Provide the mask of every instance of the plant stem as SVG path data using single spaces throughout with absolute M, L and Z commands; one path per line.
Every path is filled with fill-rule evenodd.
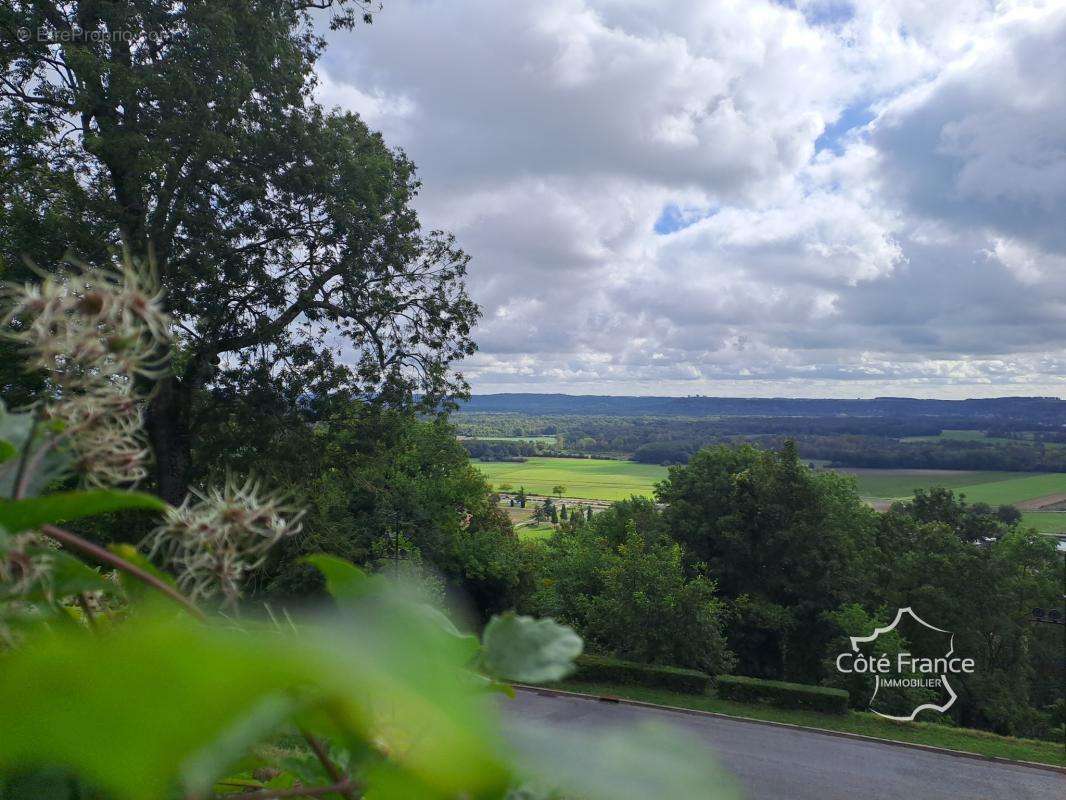
M 40 446 L 33 456 L 20 476 L 14 495 L 14 499 L 20 499 L 24 496 L 30 481 L 48 453 L 55 449 L 59 443 L 69 436 L 69 430 L 58 435 L 54 435 Z
M 204 613 L 182 594 L 155 576 L 107 550 L 65 530 L 49 524 L 41 525 L 41 530 L 44 534 L 70 548 L 95 559 L 100 562 L 129 574 L 175 601 L 200 620 L 206 620 Z
M 31 453 L 34 439 L 42 415 L 39 406 L 34 412 L 32 423 L 21 453 L 13 485 L 12 499 L 17 500 L 22 498 L 28 482 L 27 475 L 27 462 Z
M 325 746 L 315 736 L 305 729 L 301 728 L 300 732 L 310 746 L 316 756 L 331 779 L 336 783 L 341 783 L 346 780 L 345 776 L 329 756 Z M 350 788 L 342 792 L 345 797 L 354 799 L 354 795 Z
M 352 779 L 347 779 L 328 786 L 305 788 L 301 787 L 277 790 L 267 790 L 225 795 L 226 800 L 271 800 L 283 798 L 318 797 L 329 794 L 338 793 L 351 796 L 351 792 L 358 786 Z

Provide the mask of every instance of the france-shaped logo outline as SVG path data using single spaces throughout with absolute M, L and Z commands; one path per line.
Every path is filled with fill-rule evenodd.
M 954 651 L 954 636 L 952 632 L 934 626 L 924 621 L 909 606 L 898 609 L 895 619 L 887 626 L 876 628 L 874 632 L 867 636 L 850 636 L 852 651 L 859 653 L 859 643 L 873 643 L 880 635 L 893 631 L 901 621 L 905 613 L 910 615 L 916 622 L 931 630 L 950 635 L 949 649 L 945 657 L 950 658 Z M 947 702 L 941 705 L 930 703 L 920 705 L 907 716 L 898 716 L 886 714 L 871 708 L 880 688 L 881 682 L 880 675 L 875 675 L 875 688 L 870 700 L 870 710 L 881 717 L 902 722 L 914 721 L 918 714 L 924 710 L 932 710 L 942 713 L 948 710 L 957 699 L 957 695 L 947 679 L 947 674 L 939 675 L 939 679 L 949 695 Z

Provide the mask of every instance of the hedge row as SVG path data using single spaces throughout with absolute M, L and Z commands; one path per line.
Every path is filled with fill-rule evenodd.
M 571 676 L 572 680 L 594 683 L 611 683 L 637 685 L 691 694 L 705 694 L 711 686 L 711 678 L 708 674 L 695 670 L 643 664 L 594 655 L 583 655 L 576 658 L 577 671 Z
M 721 698 L 746 703 L 764 703 L 785 708 L 809 710 L 826 713 L 845 714 L 848 709 L 849 693 L 844 690 L 832 688 L 765 680 L 749 677 L 724 675 L 717 678 L 717 695 Z
M 798 709 L 838 714 L 847 714 L 849 697 L 847 691 L 825 687 L 766 680 L 742 676 L 721 675 L 715 680 L 705 673 L 695 670 L 637 663 L 602 656 L 582 655 L 575 660 L 577 669 L 570 679 L 590 683 L 627 684 L 691 694 L 706 694 L 714 682 L 718 697 L 744 703 L 764 703 L 784 708 Z

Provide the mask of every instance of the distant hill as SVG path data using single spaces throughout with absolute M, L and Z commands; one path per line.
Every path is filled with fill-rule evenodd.
M 681 417 L 733 416 L 802 417 L 852 416 L 867 417 L 909 417 L 926 416 L 964 420 L 1017 420 L 1066 427 L 1066 400 L 1050 397 L 1015 397 L 957 400 L 936 400 L 890 397 L 860 400 L 767 398 L 615 396 L 504 393 L 476 395 L 461 405 L 461 412 L 517 413 L 540 415 L 676 416 Z

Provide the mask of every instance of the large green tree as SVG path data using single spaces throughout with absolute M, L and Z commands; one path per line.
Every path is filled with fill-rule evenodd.
M 976 660 L 975 673 L 958 675 L 952 682 L 960 696 L 951 714 L 962 724 L 1018 735 L 1043 735 L 1038 712 L 1062 697 L 1062 635 L 1059 626 L 1034 624 L 1031 609 L 1055 607 L 1060 601 L 1064 565 L 1052 539 L 1022 528 L 1009 529 L 999 538 L 977 544 L 963 539 L 949 522 L 917 520 L 912 508 L 900 506 L 879 517 L 875 543 L 880 556 L 862 597 L 865 607 L 892 610 L 909 605 L 922 618 L 953 633 L 956 653 Z
M 157 460 L 157 488 L 168 501 L 179 502 L 189 479 L 193 405 L 221 370 L 254 371 L 268 365 L 271 376 L 306 380 L 308 394 L 336 390 L 402 405 L 417 396 L 428 406 L 466 390 L 466 383 L 449 366 L 475 350 L 469 334 L 479 312 L 463 288 L 467 258 L 447 233 L 423 231 L 410 204 L 418 188 L 413 165 L 351 114 L 325 110 L 314 101 L 315 66 L 325 44 L 312 25 L 311 13 L 327 8 L 333 27 L 353 27 L 365 12 L 364 4 L 348 0 L 17 0 L 0 5 L 0 168 L 5 186 L 0 203 L 0 256 L 10 266 L 27 253 L 47 264 L 67 251 L 90 263 L 106 260 L 109 247 L 123 246 L 154 265 L 180 335 L 172 359 L 172 374 L 160 382 L 149 409 L 148 428 Z
M 529 601 L 531 608 L 578 628 L 591 647 L 634 661 L 696 668 L 716 674 L 730 671 L 735 662 L 723 636 L 724 609 L 713 580 L 702 574 L 686 574 L 680 546 L 655 532 L 639 531 L 637 520 L 651 521 L 643 512 L 642 501 L 622 503 L 616 512 L 605 512 L 586 524 L 573 525 L 552 537 L 543 547 L 540 585 Z
M 213 414 L 201 417 L 194 457 L 196 481 L 214 483 L 230 471 L 253 474 L 268 485 L 288 487 L 307 511 L 301 533 L 279 547 L 273 560 L 255 576 L 256 587 L 276 597 L 293 598 L 316 592 L 322 586 L 319 576 L 300 557 L 322 551 L 379 569 L 418 567 L 442 580 L 450 595 L 484 621 L 491 613 L 512 607 L 532 579 L 523 548 L 481 474 L 473 468 L 451 425 L 439 417 L 420 418 L 407 409 L 382 409 L 363 402 L 328 396 L 293 402 L 301 387 L 294 382 L 285 393 L 264 376 L 238 387 L 222 380 L 214 392 L 220 396 Z
M 666 530 L 682 544 L 690 563 L 705 562 L 724 597 L 733 601 L 732 643 L 742 666 L 751 674 L 809 680 L 820 674 L 823 645 L 834 633 L 823 620 L 824 612 L 856 598 L 864 583 L 865 565 L 869 559 L 876 514 L 860 501 L 850 480 L 832 473 L 816 474 L 800 462 L 795 447 L 789 441 L 779 453 L 749 447 L 705 447 L 685 466 L 671 467 L 668 480 L 658 486 L 658 499 L 667 506 L 661 515 Z

